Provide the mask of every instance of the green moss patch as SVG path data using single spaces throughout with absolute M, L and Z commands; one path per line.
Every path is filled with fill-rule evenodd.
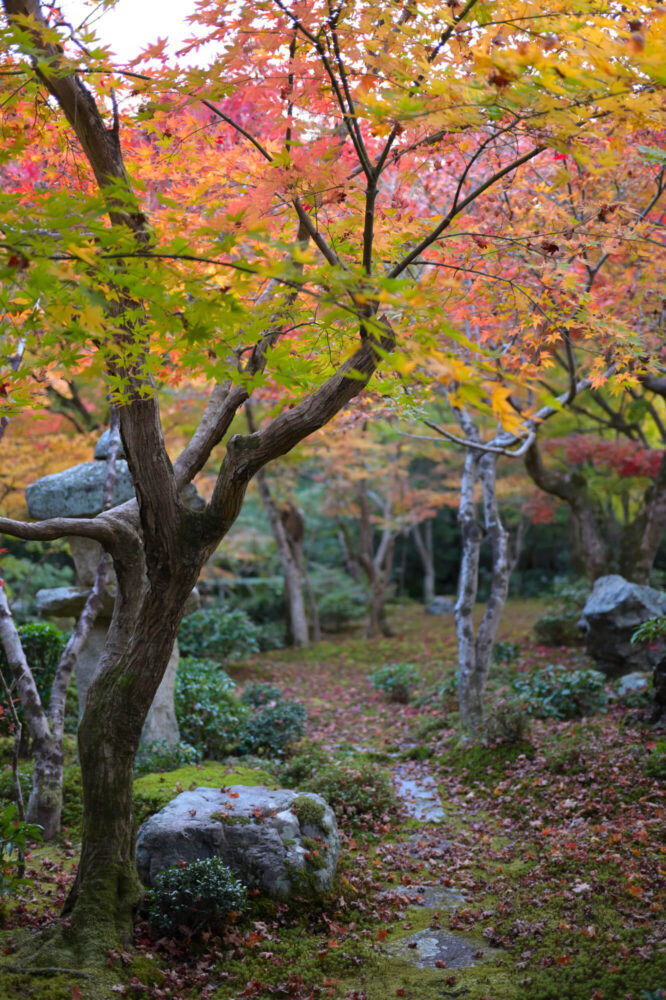
M 200 787 L 210 787 L 217 788 L 235 785 L 275 787 L 275 780 L 268 772 L 261 769 L 235 766 L 231 769 L 226 765 L 215 762 L 206 762 L 199 765 L 190 765 L 170 772 L 144 775 L 134 780 L 134 807 L 136 822 L 140 824 L 163 807 L 184 790 Z

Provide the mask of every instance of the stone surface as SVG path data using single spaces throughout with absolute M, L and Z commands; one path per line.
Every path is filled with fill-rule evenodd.
M 26 487 L 26 501 L 30 517 L 37 519 L 46 519 L 52 517 L 92 517 L 101 511 L 103 490 L 106 474 L 106 463 L 95 461 L 74 466 L 62 472 L 43 477 Z M 126 460 L 118 460 L 116 464 L 116 479 L 114 487 L 114 506 L 136 497 Z
M 446 963 L 446 968 L 464 968 L 474 966 L 479 946 L 476 941 L 468 941 L 464 937 L 440 930 L 426 929 L 388 943 L 385 947 L 386 952 L 392 957 L 404 959 L 419 968 L 433 967 L 438 960 Z
M 228 789 L 200 788 L 182 793 L 140 827 L 137 839 L 136 854 L 138 872 L 144 884 L 151 885 L 159 872 L 174 864 L 217 856 L 248 886 L 276 899 L 281 899 L 324 892 L 331 886 L 337 865 L 339 842 L 336 822 L 332 810 L 320 796 L 283 789 L 271 790 L 265 787 L 232 786 Z
M 164 675 L 156 693 L 144 724 L 141 737 L 141 744 L 147 746 L 157 741 L 163 740 L 170 745 L 176 745 L 180 740 L 180 733 L 174 705 L 174 693 L 176 674 L 179 662 L 179 648 L 176 640 Z
M 466 900 L 461 891 L 455 888 L 449 888 L 434 884 L 414 884 L 407 886 L 400 886 L 394 889 L 386 890 L 379 894 L 382 897 L 393 899 L 403 899 L 406 906 L 418 906 L 437 911 L 446 910 L 453 910 L 466 905 Z
M 39 590 L 35 596 L 36 608 L 41 617 L 77 617 L 82 611 L 90 591 L 90 587 L 69 586 Z M 112 614 L 115 597 L 114 593 L 106 592 L 104 599 L 103 607 L 100 613 L 102 619 L 110 620 Z
M 110 429 L 106 429 L 102 434 L 96 444 L 94 450 L 94 459 L 100 461 L 104 461 L 108 458 L 109 450 Z M 125 457 L 122 440 L 119 440 L 116 458 L 120 459 Z
M 441 596 L 437 596 L 426 606 L 425 611 L 426 614 L 435 615 L 454 614 L 455 608 L 455 601 Z
M 619 697 L 623 697 L 630 693 L 636 693 L 646 691 L 649 685 L 649 675 L 639 672 L 633 672 L 622 677 L 618 683 L 616 690 Z
M 650 618 L 666 614 L 666 594 L 653 588 L 632 583 L 617 575 L 610 575 L 597 580 L 583 610 L 579 624 L 585 636 L 586 650 L 608 677 L 612 677 L 652 668 L 664 654 L 666 647 L 663 641 L 646 644 L 631 645 L 631 636 L 637 627 Z
M 397 766 L 394 771 L 394 782 L 397 794 L 410 817 L 419 821 L 439 823 L 445 821 L 445 815 L 439 795 L 436 780 L 424 772 L 416 773 L 413 765 Z

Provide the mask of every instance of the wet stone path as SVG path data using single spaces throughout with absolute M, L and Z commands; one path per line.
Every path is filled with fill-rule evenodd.
M 390 942 L 385 947 L 386 955 L 406 961 L 418 968 L 439 967 L 458 969 L 470 967 L 489 954 L 488 949 L 480 949 L 478 941 L 440 929 L 428 928 Z M 433 825 L 443 823 L 446 818 L 435 779 L 421 766 L 411 763 L 397 765 L 393 771 L 396 791 L 408 817 L 428 825 L 429 832 L 428 841 L 431 846 Z M 433 883 L 412 883 L 386 892 L 386 896 L 403 900 L 405 906 L 417 906 L 432 911 L 435 916 L 441 912 L 450 912 L 466 905 L 466 898 L 460 890 Z M 423 833 L 417 831 L 408 838 L 405 847 L 410 857 L 418 858 L 424 847 Z M 437 837 L 436 843 L 441 850 L 451 843 Z

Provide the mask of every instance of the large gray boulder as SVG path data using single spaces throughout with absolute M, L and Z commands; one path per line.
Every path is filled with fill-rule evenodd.
M 93 517 L 102 510 L 103 489 L 106 476 L 106 463 L 101 461 L 93 461 L 74 466 L 62 472 L 43 477 L 26 487 L 26 500 L 29 514 L 33 518 L 42 520 L 53 517 Z M 116 465 L 116 475 L 113 498 L 114 506 L 135 498 L 135 492 L 126 460 L 117 460 Z
M 425 612 L 426 614 L 438 616 L 448 614 L 455 614 L 455 601 L 441 596 L 437 596 L 425 607 Z
M 158 873 L 175 864 L 219 856 L 244 884 L 276 899 L 285 900 L 295 896 L 317 896 L 331 887 L 337 866 L 339 843 L 336 820 L 331 809 L 321 796 L 284 789 L 271 790 L 262 786 L 233 786 L 225 790 L 202 787 L 182 793 L 140 827 L 136 845 L 136 861 L 139 874 L 144 884 L 151 886 Z
M 666 614 L 666 594 L 653 588 L 629 582 L 619 575 L 610 575 L 598 579 L 586 603 L 578 623 L 584 634 L 587 652 L 610 678 L 637 671 L 651 670 L 664 655 L 666 648 L 663 642 L 632 645 L 630 639 L 636 628 L 648 619 Z

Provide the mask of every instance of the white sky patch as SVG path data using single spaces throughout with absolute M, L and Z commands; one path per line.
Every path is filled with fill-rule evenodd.
M 167 52 L 172 57 L 181 46 L 185 39 L 195 34 L 194 27 L 185 20 L 188 15 L 194 12 L 195 6 L 194 0 L 120 0 L 111 8 L 104 10 L 103 5 L 81 0 L 61 0 L 61 8 L 65 17 L 75 29 L 85 20 L 87 26 L 93 28 L 100 42 L 111 49 L 121 63 L 127 62 L 137 57 L 141 51 L 161 38 L 168 38 Z M 197 62 L 201 60 L 195 56 L 187 57 L 186 62 Z

